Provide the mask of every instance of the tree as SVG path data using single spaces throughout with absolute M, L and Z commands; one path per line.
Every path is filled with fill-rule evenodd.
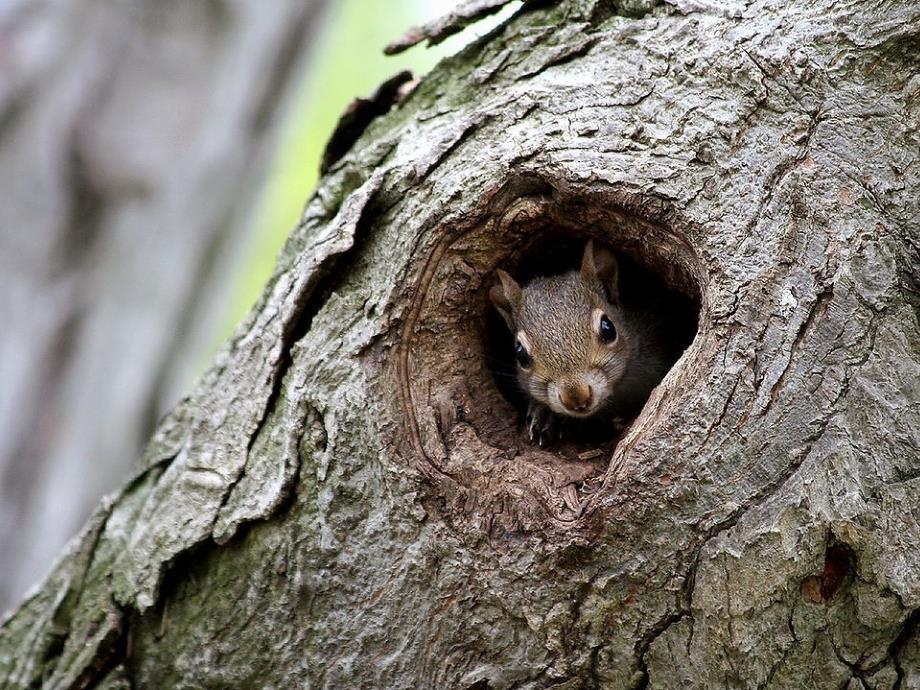
M 47 582 L 3 625 L 0 666 L 8 687 L 711 688 L 920 688 L 918 506 L 920 341 L 917 260 L 920 7 L 906 3 L 769 2 L 749 5 L 572 1 L 527 4 L 507 24 L 440 65 L 386 115 L 374 119 L 322 179 L 258 304 L 193 392 L 159 426 L 132 481 L 98 510 Z M 495 268 L 534 261 L 561 240 L 591 236 L 630 258 L 699 307 L 697 335 L 624 436 L 609 443 L 541 448 L 528 443 L 488 364 L 488 292 Z
M 226 276 L 234 271 L 250 224 L 250 214 L 286 95 L 300 80 L 302 56 L 324 0 L 275 2 L 270 9 L 244 2 L 188 3 L 150 1 L 107 3 L 76 0 L 64 3 L 5 3 L 0 12 L 3 73 L 0 86 L 0 282 L 4 331 L 0 346 L 0 552 L 17 556 L 0 559 L 0 610 L 4 610 L 49 568 L 52 558 L 81 526 L 102 494 L 120 485 L 160 417 L 174 405 L 211 349 L 216 316 L 227 310 Z

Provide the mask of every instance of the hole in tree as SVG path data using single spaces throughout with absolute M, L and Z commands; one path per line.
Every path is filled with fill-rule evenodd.
M 849 546 L 841 542 L 833 542 L 827 547 L 824 566 L 820 573 L 808 577 L 803 580 L 800 588 L 803 598 L 811 603 L 822 604 L 831 601 L 849 582 L 856 565 L 856 555 Z
M 674 280 L 674 268 L 638 243 L 607 241 L 561 228 L 540 228 L 497 266 L 508 272 L 522 288 L 542 277 L 559 275 L 579 270 L 587 241 L 592 239 L 596 256 L 606 249 L 614 255 L 618 267 L 616 285 L 621 319 L 638 331 L 645 331 L 645 339 L 654 338 L 654 346 L 663 362 L 661 366 L 650 366 L 645 352 L 639 351 L 631 355 L 617 354 L 625 364 L 628 372 L 620 382 L 629 386 L 628 377 L 635 378 L 629 367 L 656 369 L 644 379 L 654 379 L 651 388 L 657 385 L 693 340 L 697 332 L 700 303 L 699 296 Z M 608 404 L 592 416 L 585 418 L 552 414 L 553 433 L 544 441 L 549 449 L 567 456 L 576 455 L 587 446 L 614 442 L 641 410 L 648 397 L 645 393 L 637 398 L 626 390 L 617 390 L 618 383 L 614 382 Z M 515 336 L 490 300 L 484 300 L 486 312 L 483 321 L 484 354 L 496 386 L 502 395 L 517 411 L 522 433 L 527 441 L 527 411 L 531 398 L 520 385 L 515 358 Z M 591 323 L 580 323 L 566 328 L 591 329 Z M 495 277 L 484 286 L 486 290 L 500 281 Z M 576 353 L 566 353 L 567 357 L 578 360 Z M 529 329 L 539 328 L 539 324 L 529 323 Z M 553 292 L 547 292 L 547 300 L 553 299 Z M 605 371 L 617 367 L 612 363 Z M 615 423 L 614 417 L 623 420 Z
M 600 184 L 574 187 L 564 180 L 514 179 L 492 196 L 483 197 L 481 210 L 445 227 L 447 234 L 432 246 L 408 295 L 410 306 L 400 334 L 402 345 L 394 358 L 382 350 L 369 352 L 368 362 L 388 362 L 398 385 L 397 414 L 405 414 L 408 423 L 393 437 L 430 471 L 433 498 L 428 505 L 463 533 L 486 531 L 493 536 L 562 531 L 589 537 L 598 526 L 587 508 L 602 489 L 614 448 L 627 427 L 616 427 L 612 420 L 566 421 L 565 438 L 542 445 L 530 441 L 523 425 L 528 400 L 515 382 L 512 336 L 489 300 L 497 269 L 504 269 L 523 285 L 537 276 L 560 274 L 580 266 L 587 239 L 613 253 L 619 266 L 618 287 L 622 302 L 632 308 L 638 303 L 664 323 L 669 353 L 662 377 L 694 338 L 704 297 L 705 271 L 693 248 L 694 225 L 684 223 L 662 201 Z M 664 394 L 656 393 L 655 411 L 645 406 L 643 427 L 649 443 L 670 432 L 667 420 L 680 402 L 678 387 Z M 385 400 L 392 396 L 392 386 L 380 391 Z
M 483 679 L 476 682 L 471 685 L 467 686 L 466 690 L 492 690 L 492 687 L 490 683 L 487 679 Z

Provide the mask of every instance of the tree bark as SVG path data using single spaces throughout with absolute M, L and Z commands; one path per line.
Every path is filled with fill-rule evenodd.
M 235 270 L 248 232 L 252 206 L 285 96 L 300 80 L 302 57 L 323 0 L 264 3 L 236 0 L 195 3 L 155 0 L 121 3 L 73 0 L 63 3 L 5 3 L 0 12 L 0 242 L 0 319 L 4 330 L 0 348 L 0 551 L 17 557 L 0 559 L 0 610 L 5 610 L 49 569 L 53 558 L 78 529 L 103 494 L 121 484 L 162 415 L 176 403 L 211 351 L 219 320 L 228 310 L 227 276 Z
M 8 687 L 435 688 L 920 688 L 920 497 L 920 339 L 917 260 L 920 187 L 920 6 L 888 2 L 615 3 L 572 0 L 527 5 L 511 21 L 442 64 L 390 113 L 375 120 L 322 180 L 259 303 L 192 394 L 161 424 L 132 482 L 98 510 L 46 583 L 0 630 L 0 672 Z M 495 268 L 518 265 L 542 245 L 589 237 L 606 243 L 700 305 L 697 335 L 622 438 L 602 446 L 577 442 L 544 450 L 527 442 L 514 407 L 501 394 L 489 367 L 488 291 Z

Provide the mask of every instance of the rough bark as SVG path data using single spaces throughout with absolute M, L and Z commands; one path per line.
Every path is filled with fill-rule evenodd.
M 574 1 L 534 5 L 432 72 L 403 103 L 375 122 L 321 181 L 261 300 L 193 393 L 160 426 L 133 481 L 98 510 L 47 582 L 1 629 L 0 668 L 9 687 L 522 688 L 920 688 L 920 582 L 918 240 L 920 75 L 920 7 L 906 3 L 822 0 L 704 5 Z M 542 240 L 591 237 L 618 249 L 700 304 L 698 334 L 625 434 L 590 462 L 570 457 L 595 448 L 534 448 L 523 435 L 515 409 L 499 392 L 488 364 L 487 292 L 494 268 L 522 261 Z
M 51 567 L 52 559 L 79 528 L 102 495 L 122 483 L 160 417 L 175 404 L 210 353 L 214 331 L 228 307 L 227 277 L 235 268 L 250 224 L 250 210 L 285 94 L 299 81 L 301 58 L 322 0 L 263 3 L 246 0 L 221 0 L 197 3 L 155 0 L 121 3 L 72 0 L 65 2 L 3 3 L 0 14 L 0 322 L 0 553 L 17 555 L 0 560 L 0 610 L 5 610 Z

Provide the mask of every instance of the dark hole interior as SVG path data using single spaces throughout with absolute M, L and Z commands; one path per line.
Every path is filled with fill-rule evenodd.
M 616 254 L 619 265 L 619 295 L 624 307 L 639 308 L 660 321 L 668 347 L 669 369 L 692 342 L 697 332 L 700 304 L 698 295 L 689 295 L 675 287 L 667 284 L 663 276 L 673 272 L 660 265 L 656 266 L 656 257 L 640 256 L 635 247 L 619 247 L 594 238 L 595 246 L 605 246 Z M 537 233 L 513 255 L 498 266 L 510 273 L 521 286 L 536 277 L 554 275 L 578 268 L 588 237 L 560 229 L 548 229 Z M 518 386 L 513 351 L 514 337 L 493 305 L 487 298 L 483 324 L 484 352 L 498 391 L 516 408 L 522 425 L 527 411 L 528 397 Z M 616 438 L 621 431 L 602 416 L 591 419 L 557 417 L 563 439 L 577 439 L 580 445 L 606 443 Z M 484 288 L 488 290 L 495 282 L 490 279 Z
M 483 679 L 474 683 L 466 688 L 466 690 L 491 690 L 492 688 L 491 684 L 487 679 Z
M 812 603 L 825 603 L 831 600 L 844 587 L 856 567 L 856 554 L 846 543 L 834 542 L 829 545 L 825 555 L 825 564 L 821 573 L 807 578 L 801 583 L 801 591 L 804 598 Z

